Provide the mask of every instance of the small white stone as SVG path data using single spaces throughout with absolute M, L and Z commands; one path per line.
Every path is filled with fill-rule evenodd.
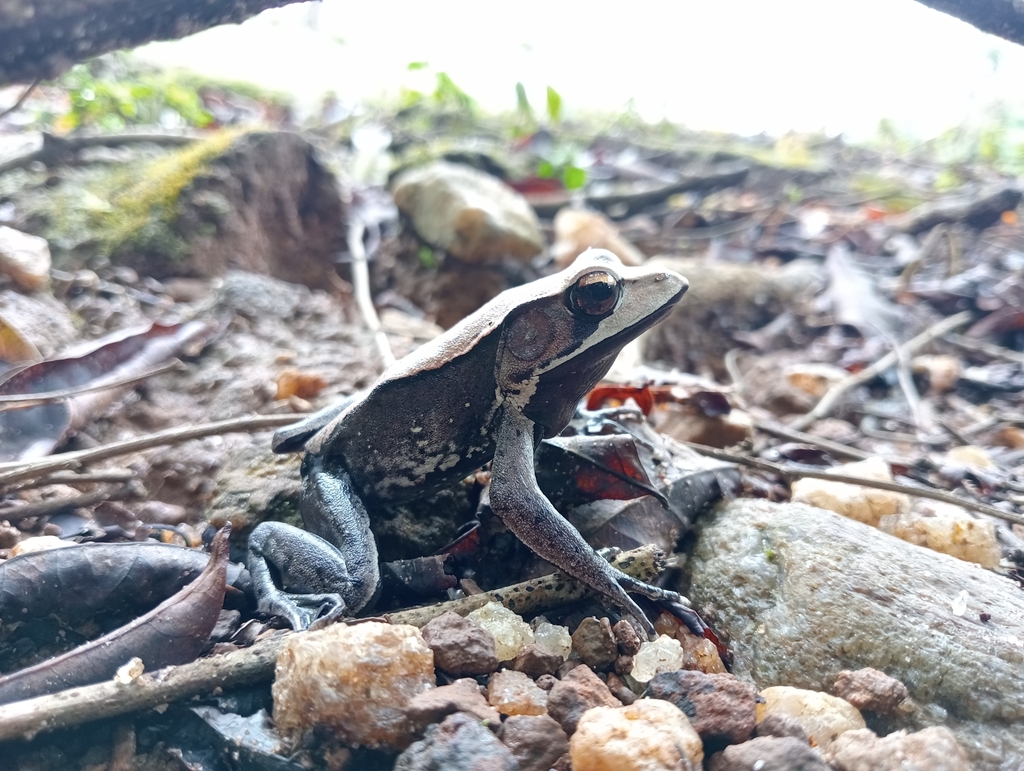
M 534 642 L 534 635 L 528 624 L 518 615 L 497 602 L 491 602 L 467 614 L 467 618 L 476 622 L 493 634 L 496 644 L 496 654 L 499 662 L 514 660 L 519 653 L 528 645 Z
M 20 288 L 28 290 L 36 290 L 48 284 L 51 264 L 51 256 L 46 239 L 32 235 L 4 226 L 0 226 L 0 272 L 9 275 Z
M 910 509 L 910 499 L 905 494 L 820 479 L 804 478 L 795 481 L 792 485 L 792 502 L 803 503 L 833 511 L 850 518 L 876 527 L 882 516 L 904 513 Z M 839 466 L 828 472 L 880 481 L 892 482 L 893 478 L 888 464 L 882 458 L 874 457 L 860 462 Z
M 564 660 L 568 658 L 572 650 L 572 639 L 567 627 L 556 625 L 546 622 L 540 622 L 533 631 L 536 644 L 546 651 L 560 655 Z
M 73 542 L 62 540 L 55 536 L 36 536 L 24 539 L 15 545 L 11 550 L 12 557 L 30 553 L 78 545 Z
M 792 717 L 806 732 L 814 745 L 824 750 L 840 735 L 847 731 L 865 728 L 865 723 L 859 711 L 848 702 L 831 694 L 785 686 L 774 686 L 763 689 L 760 694 L 766 700 L 757 706 L 757 723 L 761 722 L 766 716 L 778 714 Z
M 969 596 L 968 591 L 963 590 L 955 597 L 951 604 L 952 613 L 956 616 L 961 617 L 966 613 Z
M 641 683 L 649 682 L 656 674 L 677 671 L 682 668 L 684 660 L 684 653 L 681 643 L 674 638 L 662 635 L 653 641 L 646 641 L 642 643 L 640 649 L 635 655 L 633 661 L 633 667 L 630 673 L 633 679 Z

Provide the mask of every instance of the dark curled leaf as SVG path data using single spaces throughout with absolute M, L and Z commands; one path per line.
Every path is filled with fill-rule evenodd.
M 536 464 L 539 484 L 547 496 L 566 504 L 578 503 L 601 499 L 627 500 L 649 495 L 665 500 L 663 494 L 656 490 L 637 452 L 636 441 L 631 435 L 616 435 L 556 437 L 543 442 L 538 451 Z
M 63 655 L 4 677 L 0 679 L 0 705 L 106 680 L 112 678 L 120 667 L 135 657 L 141 658 L 147 671 L 194 660 L 207 642 L 219 616 L 225 593 L 229 526 L 217 534 L 212 544 L 209 564 L 198 579 L 148 613 L 126 626 Z
M 176 355 L 186 348 L 207 342 L 216 332 L 216 326 L 206 322 L 193 321 L 182 324 L 167 325 L 155 323 L 148 328 L 117 332 L 95 342 L 89 350 L 29 365 L 0 382 L 0 396 L 28 395 L 79 387 L 99 385 L 128 376 L 140 374 Z M 73 432 L 85 425 L 123 392 L 122 386 L 96 392 L 84 393 L 64 400 L 26 408 L 0 411 L 0 461 L 26 460 L 47 455 Z
M 98 614 L 134 617 L 153 608 L 199 576 L 209 563 L 209 554 L 198 550 L 152 542 L 89 544 L 31 553 L 16 557 L 0 564 L 0 626 L 34 618 L 54 616 L 67 625 L 75 625 Z M 249 584 L 248 572 L 241 565 L 229 564 L 227 571 L 228 584 L 247 592 Z

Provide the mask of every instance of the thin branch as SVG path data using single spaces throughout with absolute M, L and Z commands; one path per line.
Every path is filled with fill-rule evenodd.
M 289 637 L 306 632 L 298 632 L 263 640 L 247 648 L 144 674 L 127 685 L 110 681 L 0 706 L 0 741 L 32 737 L 40 732 L 58 729 L 170 703 L 216 690 L 269 681 L 273 678 L 277 657 Z M 580 599 L 588 591 L 573 579 L 558 573 L 483 594 L 390 614 L 391 623 L 421 625 L 449 610 L 464 614 L 493 599 L 521 613 L 527 602 L 538 603 L 536 595 L 548 598 L 543 604 L 534 604 L 533 611 Z M 639 580 L 648 580 L 664 567 L 660 551 L 651 545 L 618 554 L 611 564 Z
M 133 471 L 123 468 L 112 468 L 110 469 L 100 469 L 92 472 L 78 473 L 66 471 L 62 471 L 43 477 L 38 478 L 19 486 L 20 489 L 35 488 L 50 485 L 62 485 L 73 486 L 81 484 L 108 483 L 121 483 L 131 481 L 136 475 Z
M 1000 359 L 1007 361 L 1024 364 L 1024 354 L 1013 350 L 977 339 L 964 336 L 959 334 L 949 333 L 944 336 L 945 340 L 959 348 L 971 352 L 980 353 L 991 358 Z
M 970 311 L 964 311 L 941 321 L 919 335 L 888 353 L 872 365 L 857 373 L 848 377 L 832 386 L 812 410 L 789 424 L 790 428 L 797 430 L 803 430 L 813 422 L 828 415 L 840 399 L 850 390 L 873 379 L 899 362 L 901 356 L 908 356 L 916 352 L 938 338 L 968 323 L 973 317 Z
M 0 508 L 0 520 L 6 520 L 11 523 L 34 517 L 49 517 L 69 509 L 85 507 L 102 501 L 122 498 L 128 492 L 123 488 L 104 486 L 95 490 L 70 497 L 40 501 L 19 506 Z
M 177 444 L 194 439 L 234 432 L 251 432 L 288 425 L 302 419 L 305 415 L 293 412 L 293 414 L 248 416 L 216 422 L 180 427 L 84 450 L 65 453 L 33 461 L 0 463 L 0 485 L 50 474 L 57 471 L 80 468 L 83 464 L 128 454 L 153 447 Z
M 0 412 L 12 409 L 23 409 L 69 398 L 81 394 L 105 390 L 134 384 L 163 373 L 184 367 L 179 359 L 175 359 L 158 367 L 140 374 L 126 376 L 97 383 L 52 391 L 27 394 L 0 395 Z
M 803 443 L 818 447 L 827 451 L 834 456 L 862 460 L 873 457 L 873 454 L 868 452 L 796 430 L 773 422 L 754 422 L 754 428 L 768 434 L 785 440 Z
M 356 303 L 365 324 L 373 336 L 374 343 L 385 369 L 394 363 L 395 358 L 372 301 L 366 253 L 363 241 L 366 226 L 359 220 L 349 223 L 347 237 L 349 251 L 352 256 L 352 283 Z
M 1017 524 L 1024 524 L 1024 516 L 985 504 L 956 496 L 950 493 L 910 485 L 826 472 L 803 468 L 796 468 L 689 442 L 682 443 L 706 456 L 743 465 L 787 478 L 808 477 L 901 493 L 910 496 L 929 499 L 947 503 Z
M 8 115 L 18 110 L 24 103 L 35 88 L 42 82 L 42 78 L 37 78 L 28 86 L 12 106 L 9 107 L 0 112 L 0 119 L 4 118 Z

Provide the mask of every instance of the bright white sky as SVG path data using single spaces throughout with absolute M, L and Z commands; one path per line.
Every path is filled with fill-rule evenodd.
M 311 107 L 329 89 L 348 102 L 397 93 L 402 85 L 431 91 L 433 73 L 442 70 L 489 111 L 515 108 L 515 82 L 522 81 L 534 106 L 543 108 L 546 85 L 562 94 L 565 109 L 621 110 L 631 101 L 646 119 L 668 118 L 696 129 L 779 134 L 788 130 L 842 132 L 854 140 L 873 137 L 880 119 L 891 118 L 901 129 L 925 138 L 962 123 L 983 123 L 989 104 L 1001 99 L 1024 117 L 1024 49 L 981 32 L 911 0 L 638 0 L 613 4 L 527 0 L 498 4 L 467 0 L 371 1 L 328 0 L 269 11 L 241 25 L 212 29 L 181 41 L 153 44 L 139 50 L 144 58 L 221 77 L 248 80 L 297 95 L 299 103 Z M 430 72 L 408 72 L 408 63 L 429 62 Z

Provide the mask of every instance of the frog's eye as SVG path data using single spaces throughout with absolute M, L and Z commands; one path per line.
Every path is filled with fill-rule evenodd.
M 568 301 L 570 308 L 575 314 L 592 318 L 598 318 L 606 316 L 614 310 L 618 303 L 621 293 L 621 288 L 619 280 L 614 274 L 601 270 L 595 270 L 584 275 L 575 282 L 568 292 Z

